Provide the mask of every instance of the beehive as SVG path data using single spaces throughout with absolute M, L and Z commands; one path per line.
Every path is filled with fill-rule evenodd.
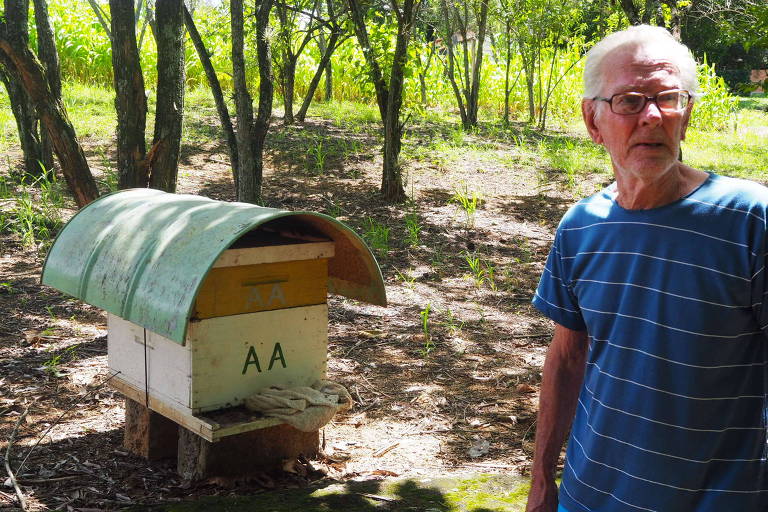
M 240 405 L 247 396 L 269 386 L 291 387 L 309 385 L 325 376 L 327 356 L 328 291 L 379 305 L 386 302 L 380 270 L 368 248 L 349 228 L 327 216 L 306 212 L 289 212 L 238 203 L 226 203 L 195 196 L 169 194 L 149 189 L 135 189 L 104 196 L 79 212 L 60 232 L 45 263 L 42 282 L 108 311 L 108 362 L 115 375 L 110 384 L 128 396 L 212 441 L 227 433 L 202 414 Z M 276 423 L 276 421 L 251 421 L 228 428 L 231 434 Z

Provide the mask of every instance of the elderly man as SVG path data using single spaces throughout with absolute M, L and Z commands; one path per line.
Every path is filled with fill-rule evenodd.
M 760 185 L 694 169 L 678 160 L 697 88 L 695 63 L 688 50 L 659 27 L 639 26 L 609 35 L 589 52 L 586 60 L 583 117 L 592 140 L 604 146 L 611 158 L 616 183 L 573 206 L 561 220 L 533 304 L 557 324 L 544 367 L 528 511 L 607 512 L 648 511 L 768 512 L 767 418 L 768 361 L 768 281 L 766 277 L 768 190 Z M 571 427 L 559 497 L 554 475 L 558 456 Z

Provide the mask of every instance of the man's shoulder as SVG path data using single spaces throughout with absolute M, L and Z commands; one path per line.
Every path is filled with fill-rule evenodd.
M 697 201 L 723 207 L 724 212 L 734 210 L 748 212 L 759 215 L 768 211 L 768 187 L 753 181 L 744 179 L 713 174 L 707 186 L 703 187 L 698 193 L 694 193 L 689 199 L 693 201 Z
M 570 207 L 563 216 L 560 222 L 560 227 L 589 223 L 606 219 L 610 214 L 613 203 L 611 196 L 611 185 L 592 195 L 582 199 Z

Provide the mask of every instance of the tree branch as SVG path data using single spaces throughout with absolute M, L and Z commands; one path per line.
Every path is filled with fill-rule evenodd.
M 6 471 L 9 476 L 10 480 L 20 504 L 20 508 L 24 511 L 28 510 L 26 501 L 22 492 L 16 480 L 16 478 L 10 466 L 10 460 L 12 447 L 18 430 L 20 425 L 28 413 L 29 407 L 27 407 L 19 417 L 10 435 L 7 446 L 4 463 Z
M 99 22 L 104 29 L 107 35 L 110 40 L 112 39 L 111 31 L 109 27 L 109 23 L 105 20 L 106 16 L 103 11 L 95 0 L 88 0 L 88 2 L 92 8 L 96 15 Z

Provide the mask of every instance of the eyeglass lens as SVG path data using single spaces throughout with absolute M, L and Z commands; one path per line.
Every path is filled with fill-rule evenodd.
M 623 114 L 634 114 L 641 111 L 649 100 L 646 96 L 640 93 L 630 92 L 613 96 L 611 100 L 611 107 L 614 113 Z M 666 112 L 675 112 L 681 110 L 687 106 L 689 97 L 688 92 L 681 90 L 673 90 L 659 93 L 655 97 L 655 102 L 659 109 Z

